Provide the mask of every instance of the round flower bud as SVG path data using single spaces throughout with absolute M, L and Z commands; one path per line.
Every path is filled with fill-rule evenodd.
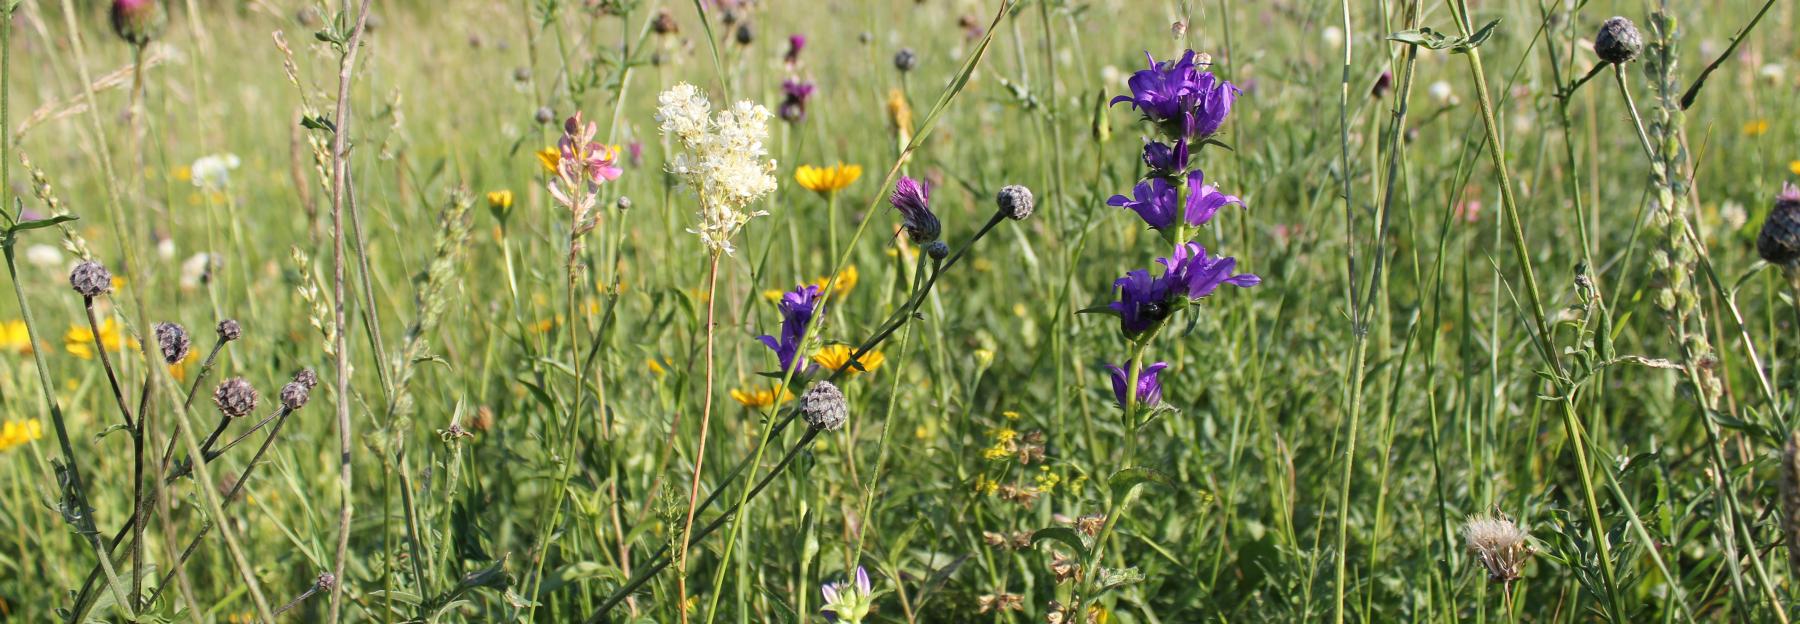
M 909 72 L 916 68 L 918 60 L 915 52 L 910 48 L 902 48 L 894 57 L 893 61 L 895 68 L 903 72 Z
M 279 398 L 284 408 L 291 412 L 301 409 L 308 402 L 310 391 L 310 387 L 298 381 L 292 381 L 283 386 L 279 394 Z
M 656 16 L 652 22 L 652 30 L 659 35 L 672 35 L 679 32 L 679 27 L 672 13 L 669 9 L 664 8 L 659 10 Z
M 1633 22 L 1623 16 L 1616 16 L 1605 21 L 1595 37 L 1594 48 L 1597 55 L 1604 62 L 1616 64 L 1627 63 L 1637 57 L 1644 47 L 1644 43 L 1639 31 Z
M 541 125 L 552 123 L 555 119 L 555 114 L 552 108 L 548 106 L 542 106 L 535 111 L 534 120 Z
M 863 31 L 858 34 L 858 42 L 865 45 L 870 44 L 873 40 L 873 34 L 867 31 Z
M 178 324 L 165 322 L 154 325 L 154 333 L 158 341 L 161 353 L 166 363 L 171 364 L 179 363 L 188 355 L 190 347 L 189 335 L 182 326 Z
M 293 375 L 293 381 L 300 383 L 310 388 L 317 387 L 319 380 L 315 372 L 309 368 L 304 368 Z
M 336 586 L 337 582 L 336 576 L 329 572 L 323 572 L 317 578 L 315 584 L 321 590 L 331 590 Z
M 814 383 L 807 388 L 801 397 L 801 410 L 804 419 L 812 429 L 826 431 L 835 430 L 843 426 L 848 418 L 848 408 L 845 398 L 839 389 L 830 382 L 821 380 Z
M 619 210 L 624 211 L 629 210 L 633 204 L 631 199 L 627 196 L 622 195 L 616 200 L 615 205 Z
M 1800 188 L 1787 183 L 1777 199 L 1773 208 L 1765 220 L 1757 240 L 1757 251 L 1762 258 L 1772 264 L 1800 267 Z
M 950 254 L 949 246 L 942 240 L 935 240 L 925 245 L 924 250 L 928 256 L 934 260 L 942 261 Z
M 739 24 L 735 31 L 735 39 L 738 44 L 747 46 L 754 42 L 754 33 L 749 23 L 745 23 Z
M 532 72 L 530 68 L 521 66 L 516 68 L 513 74 L 514 81 L 522 83 L 529 81 L 532 75 Z
M 162 29 L 166 21 L 166 12 L 157 0 L 113 0 L 110 9 L 110 21 L 115 34 L 131 45 L 141 47 L 148 44 Z
M 111 287 L 112 276 L 105 266 L 97 262 L 91 261 L 84 261 L 76 266 L 71 272 L 69 280 L 72 287 L 77 293 L 89 298 L 97 297 L 110 291 Z
M 1015 220 L 1023 220 L 1031 216 L 1034 210 L 1034 198 L 1030 189 L 1022 185 L 1008 185 L 1001 189 L 996 198 L 999 209 L 1006 217 Z
M 222 413 L 231 418 L 240 418 L 249 414 L 255 409 L 259 398 L 257 392 L 251 384 L 242 378 L 230 378 L 220 383 L 216 389 L 214 395 L 215 404 Z
M 242 331 L 240 324 L 235 319 L 226 319 L 218 323 L 216 330 L 219 338 L 222 342 L 229 342 L 241 339 Z

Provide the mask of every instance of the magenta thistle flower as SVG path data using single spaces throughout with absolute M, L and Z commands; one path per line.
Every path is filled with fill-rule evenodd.
M 936 240 L 941 233 L 941 224 L 930 208 L 929 204 L 931 187 L 928 183 L 903 175 L 897 183 L 890 197 L 890 202 L 902 215 L 903 227 L 915 244 L 924 244 Z
M 790 66 L 795 65 L 801 52 L 805 47 L 807 40 L 805 36 L 799 34 L 789 35 L 788 41 L 789 45 L 784 57 L 784 62 Z
M 805 119 L 807 103 L 815 89 L 815 85 L 810 82 L 788 79 L 783 82 L 782 89 L 784 93 L 784 99 L 778 108 L 778 114 L 782 119 L 791 123 L 796 123 Z
M 775 352 L 780 364 L 780 372 L 788 372 L 793 366 L 821 296 L 821 287 L 816 285 L 799 285 L 795 290 L 784 294 L 777 306 L 783 318 L 779 337 L 768 335 L 759 336 L 758 340 Z
M 1153 407 L 1161 403 L 1161 390 L 1157 375 L 1169 365 L 1165 362 L 1155 362 L 1142 367 L 1137 378 L 1135 398 L 1137 403 L 1145 407 Z M 1126 390 L 1131 385 L 1128 379 L 1130 374 L 1129 369 L 1107 363 L 1117 404 L 1123 410 L 1127 403 Z

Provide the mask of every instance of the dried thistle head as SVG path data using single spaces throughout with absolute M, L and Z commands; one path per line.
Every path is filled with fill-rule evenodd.
M 1534 551 L 1528 540 L 1528 534 L 1509 518 L 1497 511 L 1489 514 L 1470 516 L 1461 529 L 1468 550 L 1475 555 L 1488 572 L 1489 581 L 1509 583 L 1521 577 L 1522 566 Z
M 821 380 L 808 387 L 802 395 L 800 407 L 805 420 L 810 427 L 816 430 L 830 431 L 842 427 L 848 419 L 848 408 L 845 398 L 839 389 L 830 382 Z
M 1636 58 L 1644 49 L 1644 42 L 1640 32 L 1632 21 L 1622 16 L 1616 16 L 1605 21 L 1596 35 L 1594 46 L 1596 54 L 1605 62 L 1613 64 L 1627 63 Z
M 309 368 L 304 368 L 294 374 L 293 381 L 303 384 L 310 389 L 318 385 L 319 380 L 315 372 Z
M 72 288 L 83 297 L 92 298 L 106 294 L 111 288 L 112 276 L 105 266 L 92 260 L 79 263 L 71 272 L 69 280 Z
M 154 331 L 162 356 L 166 363 L 173 365 L 182 361 L 188 354 L 190 347 L 189 335 L 180 324 L 166 322 L 155 324 Z
M 226 319 L 218 323 L 216 330 L 219 338 L 221 342 L 229 342 L 241 339 L 242 331 L 240 324 L 235 319 Z
M 308 401 L 311 387 L 297 380 L 285 384 L 279 394 L 279 398 L 284 408 L 291 412 L 301 409 Z
M 222 413 L 231 418 L 241 418 L 251 413 L 257 405 L 259 398 L 257 391 L 249 382 L 239 376 L 225 380 L 219 384 L 215 390 L 214 397 L 215 404 Z
M 1791 266 L 1800 265 L 1800 188 L 1788 182 L 1783 188 L 1761 229 L 1757 241 L 1757 249 L 1760 256 L 1772 264 Z

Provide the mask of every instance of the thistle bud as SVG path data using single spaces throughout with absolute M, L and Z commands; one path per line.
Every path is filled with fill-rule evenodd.
M 915 52 L 910 48 L 902 48 L 895 56 L 893 60 L 895 68 L 902 72 L 909 72 L 916 68 L 918 60 Z
M 141 47 L 146 45 L 160 33 L 166 21 L 166 14 L 160 3 L 155 0 L 113 0 L 110 9 L 110 20 L 113 30 L 121 39 L 134 46 Z
M 317 387 L 319 380 L 315 372 L 309 368 L 304 368 L 293 375 L 293 381 L 300 383 L 310 388 Z
M 229 342 L 237 340 L 241 338 L 242 330 L 240 324 L 235 319 L 226 319 L 219 322 L 216 329 L 219 338 L 221 342 Z
M 105 266 L 95 261 L 84 261 L 76 266 L 71 272 L 69 280 L 72 287 L 77 293 L 88 298 L 98 297 L 110 291 L 111 287 L 112 276 Z
M 934 240 L 924 246 L 924 250 L 931 259 L 938 261 L 944 260 L 949 254 L 949 247 L 943 240 Z
M 1783 189 L 1778 196 L 1773 208 L 1763 223 L 1757 242 L 1757 251 L 1762 258 L 1772 264 L 1800 267 L 1800 187 L 1785 183 Z
M 546 125 L 555 121 L 555 114 L 553 109 L 548 106 L 542 106 L 535 111 L 534 120 L 541 125 Z
M 157 323 L 154 327 L 154 333 L 158 341 L 161 353 L 166 363 L 173 365 L 179 363 L 188 355 L 190 347 L 190 340 L 188 334 L 182 326 L 177 323 Z
M 626 211 L 632 208 L 633 202 L 628 196 L 621 195 L 615 202 L 616 207 L 621 211 Z
M 1623 16 L 1616 16 L 1605 21 L 1596 36 L 1594 46 L 1597 55 L 1604 62 L 1615 64 L 1625 64 L 1637 57 L 1644 47 L 1642 36 L 1633 22 Z
M 1034 197 L 1030 189 L 1022 185 L 1009 185 L 1002 188 L 997 195 L 996 199 L 999 211 L 1007 217 L 1015 221 L 1027 219 L 1034 211 Z
M 753 43 L 755 36 L 750 23 L 746 22 L 738 25 L 735 31 L 735 40 L 738 44 L 747 46 Z
M 214 395 L 215 404 L 222 413 L 231 418 L 241 418 L 251 413 L 255 408 L 259 399 L 257 392 L 251 384 L 242 378 L 230 378 L 220 383 L 216 389 Z
M 652 29 L 656 34 L 665 36 L 679 33 L 679 27 L 671 11 L 665 8 L 659 10 L 656 16 L 652 22 Z
M 848 419 L 848 408 L 845 398 L 839 389 L 830 382 L 821 380 L 814 383 L 805 390 L 801 397 L 801 409 L 804 420 L 813 430 L 831 431 L 842 427 Z
M 310 387 L 299 381 L 291 381 L 283 386 L 279 394 L 279 398 L 284 408 L 291 412 L 299 410 L 309 401 Z

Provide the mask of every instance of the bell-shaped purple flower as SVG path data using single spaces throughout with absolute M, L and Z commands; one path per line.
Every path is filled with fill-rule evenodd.
M 1238 88 L 1223 80 L 1216 78 L 1213 74 L 1201 72 L 1196 81 L 1199 86 L 1195 97 L 1187 109 L 1184 128 L 1186 137 L 1202 139 L 1216 134 L 1229 115 L 1232 106 L 1240 92 Z
M 1204 247 L 1198 243 L 1190 242 L 1175 246 L 1172 256 L 1156 260 L 1166 268 L 1162 280 L 1167 281 L 1167 291 L 1170 296 L 1178 296 L 1193 300 L 1199 300 L 1213 293 L 1219 286 L 1227 284 L 1246 288 L 1260 284 L 1260 278 L 1252 274 L 1235 274 L 1235 257 L 1209 257 Z
M 1169 365 L 1165 362 L 1156 362 L 1144 366 L 1140 369 L 1137 380 L 1135 398 L 1137 403 L 1145 407 L 1154 407 L 1161 402 L 1161 390 L 1157 375 Z M 1127 403 L 1127 388 L 1131 386 L 1129 379 L 1130 371 L 1117 365 L 1108 364 L 1113 389 L 1119 408 L 1124 409 Z
M 1203 172 L 1196 170 L 1189 173 L 1188 178 L 1189 195 L 1187 199 L 1184 215 L 1184 220 L 1188 225 L 1197 227 L 1206 223 L 1225 205 L 1243 205 L 1238 197 L 1222 193 L 1215 187 L 1204 183 Z
M 1166 278 L 1152 277 L 1147 270 L 1140 269 L 1131 271 L 1114 282 L 1116 300 L 1107 306 L 1120 317 L 1122 332 L 1129 337 L 1134 337 L 1148 330 L 1167 316 L 1170 310 L 1169 301 L 1172 285 Z
M 1133 190 L 1133 197 L 1115 195 L 1108 200 L 1107 205 L 1129 209 L 1134 212 L 1152 229 L 1161 230 L 1173 225 L 1177 216 L 1175 209 L 1177 201 L 1177 190 L 1164 179 L 1159 177 L 1137 183 Z
M 777 306 L 783 318 L 779 337 L 768 335 L 759 336 L 758 340 L 775 352 L 780 363 L 780 372 L 786 373 L 794 366 L 802 341 L 815 314 L 818 302 L 821 297 L 821 288 L 816 284 L 800 285 L 793 291 L 784 294 Z
M 1166 177 L 1176 175 L 1189 167 L 1189 152 L 1187 140 L 1183 138 L 1176 141 L 1173 147 L 1160 142 L 1148 141 L 1145 146 L 1142 157 L 1145 164 L 1150 170 L 1153 177 Z
M 1187 49 L 1180 60 L 1158 62 L 1146 52 L 1148 67 L 1135 73 L 1127 82 L 1132 94 L 1116 96 L 1110 103 L 1129 103 L 1147 119 L 1163 128 L 1166 133 L 1193 139 L 1203 139 L 1217 132 L 1228 116 L 1232 105 L 1240 91 L 1229 83 L 1197 68 L 1195 52 Z

